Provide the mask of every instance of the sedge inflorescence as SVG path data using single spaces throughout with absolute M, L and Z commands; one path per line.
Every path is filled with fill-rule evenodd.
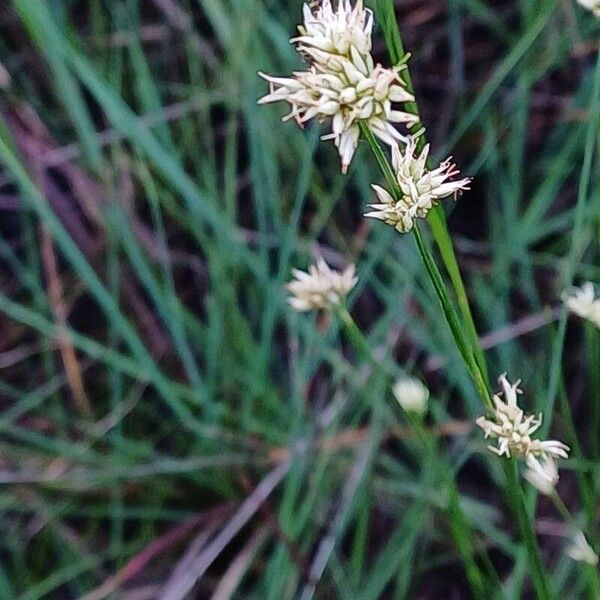
M 396 128 L 399 123 L 411 128 L 419 123 L 418 116 L 401 108 L 401 104 L 415 101 L 401 76 L 406 64 L 388 68 L 375 64 L 371 53 L 372 45 L 373 13 L 359 0 L 352 6 L 351 0 L 338 0 L 336 8 L 330 0 L 322 0 L 315 9 L 306 4 L 303 8 L 304 22 L 298 28 L 300 35 L 290 40 L 309 65 L 307 69 L 294 72 L 291 77 L 277 77 L 259 73 L 269 84 L 269 93 L 258 101 L 262 104 L 284 101 L 292 108 L 283 120 L 294 119 L 301 125 L 314 118 L 320 121 L 331 120 L 331 132 L 321 137 L 325 140 L 333 140 L 340 156 L 342 171 L 346 173 L 357 148 L 363 123 L 378 138 L 391 148 L 397 190 L 387 190 L 380 186 L 373 186 L 378 200 L 366 216 L 384 221 L 401 233 L 411 231 L 417 219 L 423 219 L 439 200 L 466 190 L 470 179 L 452 180 L 459 172 L 449 158 L 433 169 L 428 168 L 429 146 L 420 149 L 417 136 L 402 133 Z
M 400 194 L 395 197 L 385 189 L 377 185 L 372 186 L 380 202 L 370 205 L 373 210 L 364 216 L 381 220 L 403 233 L 410 231 L 413 227 L 417 218 L 425 218 L 430 210 L 440 199 L 455 195 L 469 188 L 470 178 L 451 180 L 459 172 L 450 158 L 444 161 L 434 170 L 427 169 L 429 147 L 427 143 L 419 155 L 416 146 L 416 140 L 411 136 L 403 152 L 396 145 L 392 150 L 392 162 L 398 187 Z
M 492 419 L 481 416 L 476 420 L 476 424 L 484 431 L 486 438 L 491 438 L 497 440 L 497 446 L 492 445 L 488 446 L 489 450 L 500 456 L 516 456 L 524 458 L 531 471 L 542 477 L 547 477 L 551 468 L 549 464 L 544 464 L 545 459 L 568 458 L 569 447 L 557 440 L 537 440 L 533 435 L 539 428 L 542 422 L 542 415 L 526 415 L 517 403 L 517 395 L 522 393 L 519 388 L 520 380 L 512 384 L 507 380 L 506 375 L 503 375 L 498 379 L 504 391 L 493 396 L 494 410 Z
M 600 328 L 600 298 L 596 297 L 594 286 L 593 282 L 586 282 L 579 288 L 574 286 L 569 293 L 565 295 L 565 302 L 570 312 L 590 321 Z
M 334 141 L 341 159 L 342 171 L 346 172 L 355 153 L 360 135 L 360 124 L 365 123 L 374 134 L 385 143 L 392 146 L 407 139 L 396 129 L 395 124 L 403 123 L 411 125 L 417 123 L 419 118 L 398 108 L 397 104 L 413 101 L 415 96 L 408 92 L 400 74 L 405 65 L 388 68 L 375 64 L 371 54 L 373 18 L 372 12 L 360 0 L 352 7 L 350 0 L 339 0 L 335 11 L 330 0 L 323 0 L 315 10 L 304 4 L 304 23 L 298 27 L 300 36 L 291 39 L 298 51 L 308 61 L 308 69 L 294 72 L 291 77 L 275 77 L 262 73 L 258 74 L 269 82 L 271 92 L 259 100 L 260 104 L 282 101 L 290 103 L 291 111 L 283 120 L 294 118 L 300 125 L 316 117 L 319 121 L 331 120 L 331 133 L 321 138 Z
M 354 265 L 350 265 L 342 273 L 331 269 L 321 257 L 315 264 L 310 266 L 308 273 L 294 268 L 292 272 L 295 278 L 286 286 L 291 295 L 287 300 L 296 311 L 303 312 L 313 310 L 332 308 L 342 303 L 347 295 L 356 284 L 355 269 Z

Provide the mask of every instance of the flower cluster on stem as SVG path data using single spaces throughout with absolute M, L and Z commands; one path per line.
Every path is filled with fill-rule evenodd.
M 524 411 L 517 405 L 517 395 L 523 392 L 519 389 L 520 380 L 513 384 L 507 380 L 506 375 L 502 375 L 499 379 L 506 401 L 502 400 L 501 393 L 493 395 L 494 408 L 493 421 L 482 416 L 477 419 L 476 424 L 485 432 L 485 437 L 497 440 L 497 446 L 489 445 L 489 450 L 500 456 L 517 456 L 525 459 L 529 468 L 538 475 L 543 476 L 549 472 L 550 465 L 541 463 L 547 458 L 568 458 L 569 447 L 557 440 L 548 440 L 542 441 L 531 436 L 540 428 L 542 421 L 542 415 L 525 415 Z
M 334 307 L 342 303 L 347 295 L 357 282 L 354 265 L 350 265 L 342 273 L 331 269 L 321 257 L 315 264 L 310 266 L 308 273 L 297 269 L 291 270 L 295 278 L 286 286 L 291 295 L 287 300 L 296 311 L 303 312 Z
M 371 55 L 372 12 L 364 7 L 361 0 L 353 7 L 349 0 L 339 0 L 336 11 L 329 0 L 323 0 L 315 11 L 304 4 L 304 23 L 298 28 L 301 35 L 291 39 L 298 51 L 309 63 L 309 69 L 294 72 L 291 77 L 276 77 L 259 73 L 270 85 L 269 93 L 258 101 L 262 104 L 283 101 L 290 103 L 291 111 L 283 120 L 294 119 L 301 125 L 313 118 L 323 121 L 331 118 L 331 133 L 321 138 L 334 141 L 341 159 L 342 171 L 346 172 L 356 150 L 360 134 L 360 123 L 365 122 L 374 134 L 385 143 L 392 146 L 407 139 L 394 125 L 401 123 L 412 125 L 418 121 L 417 117 L 399 109 L 396 104 L 415 100 L 406 89 L 399 75 L 405 65 L 388 68 L 375 64 Z
M 470 178 L 465 178 L 454 181 L 450 179 L 459 173 L 449 157 L 433 170 L 428 170 L 427 165 L 429 145 L 425 146 L 421 153 L 417 155 L 416 140 L 410 137 L 403 153 L 398 146 L 392 147 L 392 163 L 396 180 L 401 196 L 397 199 L 388 191 L 377 185 L 372 186 L 380 202 L 370 205 L 373 210 L 364 216 L 381 220 L 394 227 L 398 232 L 405 233 L 412 229 L 417 218 L 425 218 L 434 205 L 441 199 L 451 196 L 456 197 L 460 192 L 469 189 Z
M 567 553 L 572 560 L 583 562 L 595 566 L 599 560 L 598 556 L 588 542 L 583 532 L 581 531 L 576 531 L 572 537 L 570 546 L 567 549 Z

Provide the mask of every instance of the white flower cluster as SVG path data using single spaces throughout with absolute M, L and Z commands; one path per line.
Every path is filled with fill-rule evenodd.
M 405 233 L 412 229 L 417 218 L 425 218 L 433 206 L 441 199 L 452 195 L 456 196 L 459 192 L 469 189 L 470 177 L 454 181 L 449 179 L 459 173 L 450 158 L 441 163 L 439 167 L 431 171 L 426 168 L 429 151 L 429 145 L 425 146 L 420 155 L 417 156 L 416 141 L 410 137 L 403 154 L 398 146 L 392 147 L 392 159 L 396 180 L 402 196 L 397 200 L 385 189 L 376 185 L 372 185 L 380 202 L 369 206 L 374 210 L 365 214 L 365 216 L 381 220 L 394 227 L 398 232 Z
M 365 9 L 361 0 L 352 8 L 350 0 L 339 0 L 335 11 L 330 0 L 323 0 L 314 13 L 308 5 L 304 4 L 304 24 L 299 27 L 300 36 L 292 39 L 298 50 L 309 62 L 308 70 L 294 72 L 291 77 L 275 77 L 259 73 L 270 85 L 270 92 L 258 102 L 264 104 L 283 100 L 291 104 L 291 111 L 283 120 L 294 118 L 300 125 L 313 118 L 323 121 L 330 118 L 332 122 L 332 132 L 321 139 L 333 139 L 341 159 L 342 171 L 346 172 L 356 150 L 360 133 L 360 122 L 366 123 L 373 133 L 391 147 L 407 139 L 395 128 L 394 123 L 415 124 L 418 117 L 393 107 L 397 103 L 413 101 L 414 97 L 405 88 L 399 74 L 404 67 L 385 68 L 375 64 L 370 53 L 373 16 L 369 9 Z
M 310 266 L 308 273 L 295 269 L 291 270 L 296 279 L 287 284 L 288 291 L 292 294 L 287 300 L 295 310 L 300 312 L 330 308 L 340 304 L 357 282 L 354 265 L 350 265 L 341 273 L 331 269 L 321 257 L 315 264 Z
M 495 407 L 494 420 L 490 420 L 484 417 L 479 417 L 475 422 L 485 433 L 485 437 L 497 439 L 498 446 L 487 446 L 490 450 L 500 456 L 505 455 L 509 458 L 512 454 L 525 458 L 529 469 L 539 477 L 553 479 L 550 464 L 546 462 L 543 465 L 540 459 L 568 458 L 569 447 L 559 441 L 553 440 L 541 441 L 531 437 L 541 425 L 542 415 L 527 415 L 517 406 L 517 394 L 522 393 L 518 387 L 520 380 L 511 385 L 504 374 L 499 379 L 504 391 L 506 402 L 501 399 L 500 394 L 494 395 L 493 400 Z
M 585 282 L 580 288 L 574 287 L 569 294 L 565 295 L 565 301 L 570 311 L 575 314 L 592 322 L 600 328 L 600 298 L 596 298 L 593 282 Z
M 420 380 L 410 377 L 404 377 L 397 380 L 393 386 L 392 391 L 396 399 L 404 411 L 411 412 L 421 415 L 425 413 L 427 409 L 427 404 L 429 397 L 429 390 Z
M 600 17 L 600 0 L 577 0 L 580 5 L 586 9 L 591 11 L 595 16 Z

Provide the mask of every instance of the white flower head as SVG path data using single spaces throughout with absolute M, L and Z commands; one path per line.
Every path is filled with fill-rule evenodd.
M 396 399 L 404 411 L 409 412 L 413 412 L 419 414 L 424 414 L 427 409 L 427 404 L 429 397 L 429 389 L 420 381 L 411 377 L 404 377 L 397 380 L 393 386 L 392 391 Z
M 355 268 L 352 264 L 341 273 L 331 269 L 322 258 L 319 258 L 315 265 L 310 265 L 308 273 L 297 269 L 291 270 L 295 278 L 286 287 L 291 294 L 288 301 L 293 308 L 299 312 L 330 308 L 343 302 L 348 293 L 356 284 L 358 280 L 355 276 Z
M 567 553 L 569 557 L 576 561 L 584 562 L 593 566 L 595 566 L 598 562 L 598 556 L 594 551 L 587 541 L 582 531 L 578 531 L 572 536 L 570 545 L 567 549 Z
M 591 11 L 595 16 L 600 17 L 600 0 L 577 0 L 580 5 L 586 9 Z
M 380 202 L 369 206 L 374 210 L 365 214 L 366 217 L 379 219 L 392 226 L 402 234 L 412 229 L 417 218 L 425 218 L 430 210 L 440 199 L 450 196 L 454 196 L 469 188 L 470 178 L 450 180 L 460 172 L 449 158 L 441 163 L 435 170 L 429 170 L 426 165 L 429 152 L 429 145 L 425 146 L 420 155 L 417 155 L 416 140 L 410 137 L 403 153 L 398 145 L 392 146 L 392 160 L 397 182 L 402 196 L 397 200 L 385 189 L 376 185 L 372 186 Z
M 596 298 L 594 286 L 593 282 L 585 282 L 580 288 L 574 287 L 568 293 L 564 295 L 564 299 L 569 311 L 581 317 L 589 320 L 600 328 L 600 298 Z
M 535 487 L 542 494 L 549 496 L 553 494 L 559 479 L 558 469 L 552 456 L 546 455 L 539 461 L 531 456 L 527 461 L 528 466 L 523 475 L 527 481 Z
M 300 51 L 305 51 L 314 48 L 329 53 L 345 56 L 349 56 L 353 46 L 362 56 L 370 53 L 372 45 L 371 38 L 373 26 L 373 14 L 371 10 L 364 8 L 362 0 L 358 0 L 353 8 L 350 0 L 337 0 L 337 10 L 334 10 L 330 0 L 322 0 L 314 11 L 307 3 L 303 7 L 304 24 L 297 27 L 301 36 L 290 40 L 294 43 L 298 43 Z
M 295 72 L 291 78 L 274 77 L 260 73 L 258 74 L 270 83 L 270 93 L 259 100 L 259 105 L 283 100 L 291 104 L 291 111 L 283 120 L 293 118 L 301 125 L 315 117 L 321 122 L 331 118 L 332 132 L 321 139 L 333 139 L 341 157 L 342 171 L 346 172 L 357 147 L 360 134 L 360 123 L 365 122 L 377 137 L 391 146 L 407 139 L 395 128 L 394 123 L 415 124 L 418 120 L 415 116 L 394 108 L 395 103 L 411 101 L 415 98 L 405 90 L 399 74 L 403 67 L 387 69 L 380 66 L 373 66 L 370 57 L 366 63 L 356 54 L 356 60 L 330 55 L 330 60 L 328 65 L 314 64 L 309 70 Z
M 525 415 L 523 411 L 517 404 L 517 395 L 523 392 L 518 388 L 520 380 L 513 384 L 509 383 L 504 373 L 499 379 L 506 401 L 502 401 L 501 394 L 494 394 L 493 399 L 495 408 L 492 420 L 480 416 L 475 423 L 485 432 L 485 438 L 497 439 L 497 446 L 488 446 L 489 450 L 500 456 L 504 455 L 508 457 L 515 455 L 525 458 L 529 467 L 538 471 L 543 471 L 543 466 L 538 459 L 547 457 L 558 458 L 568 458 L 569 447 L 561 442 L 554 440 L 541 441 L 531 437 L 542 424 L 542 415 Z

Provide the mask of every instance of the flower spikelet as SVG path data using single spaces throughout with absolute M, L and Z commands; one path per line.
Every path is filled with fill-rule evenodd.
M 587 541 L 583 532 L 578 530 L 572 537 L 570 546 L 567 549 L 567 553 L 569 557 L 576 561 L 584 562 L 593 566 L 598 565 L 598 556 L 594 551 Z
M 485 433 L 485 437 L 497 440 L 497 446 L 489 445 L 489 450 L 500 456 L 504 455 L 508 457 L 515 455 L 525 458 L 529 467 L 538 472 L 545 470 L 540 460 L 546 457 L 557 458 L 568 458 L 569 447 L 560 441 L 552 440 L 542 441 L 530 437 L 540 428 L 542 421 L 542 415 L 525 415 L 522 409 L 517 405 L 517 395 L 523 392 L 518 388 L 520 380 L 513 384 L 508 382 L 505 374 L 499 378 L 505 400 L 501 398 L 501 393 L 494 395 L 493 400 L 495 408 L 492 420 L 482 417 L 477 418 L 476 423 Z
M 320 123 L 331 118 L 331 133 L 322 137 L 334 141 L 341 159 L 342 171 L 346 172 L 358 145 L 361 123 L 366 124 L 374 134 L 386 144 L 393 145 L 408 139 L 396 129 L 395 124 L 402 123 L 412 126 L 418 122 L 417 117 L 399 109 L 398 103 L 414 101 L 414 96 L 408 92 L 399 74 L 407 65 L 386 68 L 375 64 L 370 52 L 373 14 L 358 0 L 353 8 L 351 0 L 338 0 L 335 10 L 330 0 L 323 0 L 314 11 L 308 5 L 304 4 L 304 23 L 299 26 L 300 36 L 291 39 L 298 51 L 308 62 L 308 70 L 294 72 L 291 77 L 275 77 L 259 73 L 269 84 L 270 92 L 259 100 L 260 105 L 284 100 L 291 105 L 291 111 L 283 120 L 294 118 L 300 126 L 315 117 Z
M 404 411 L 419 414 L 424 414 L 427 409 L 427 404 L 430 394 L 428 388 L 420 381 L 412 377 L 402 377 L 395 382 L 392 389 L 393 394 Z
M 288 283 L 286 287 L 291 294 L 288 301 L 295 310 L 300 312 L 330 308 L 343 302 L 348 293 L 356 284 L 358 280 L 355 276 L 355 268 L 352 264 L 341 273 L 330 268 L 323 259 L 319 258 L 315 265 L 310 265 L 308 273 L 294 268 L 292 272 L 295 279 Z
M 353 46 L 362 56 L 370 53 L 372 46 L 373 12 L 369 9 L 364 8 L 363 1 L 358 0 L 353 9 L 350 0 L 340 0 L 335 11 L 330 0 L 323 0 L 317 8 L 313 10 L 307 3 L 303 5 L 304 23 L 298 27 L 300 35 L 290 41 L 298 44 L 300 49 L 304 51 L 314 48 L 328 53 L 348 56 Z
M 523 475 L 526 480 L 530 483 L 540 492 L 545 495 L 550 496 L 553 494 L 559 479 L 558 469 L 555 460 L 550 456 L 545 456 L 539 461 L 529 461 L 528 466 Z
M 315 117 L 320 123 L 331 118 L 331 133 L 321 138 L 325 140 L 333 139 L 338 150 L 342 165 L 342 171 L 346 172 L 356 150 L 360 133 L 360 121 L 365 122 L 376 136 L 389 145 L 408 139 L 394 127 L 394 123 L 417 123 L 417 118 L 393 107 L 395 103 L 409 101 L 415 98 L 403 88 L 399 73 L 402 67 L 388 69 L 370 64 L 359 64 L 343 57 L 332 59 L 336 62 L 327 66 L 316 64 L 306 71 L 295 72 L 291 78 L 273 77 L 259 72 L 259 75 L 270 83 L 270 93 L 259 100 L 260 105 L 284 100 L 290 104 L 291 110 L 284 120 L 293 118 L 301 125 Z
M 595 16 L 600 17 L 600 0 L 577 0 L 580 5 L 586 9 L 591 11 Z
M 569 293 L 565 295 L 565 301 L 569 310 L 573 313 L 581 317 L 589 320 L 600 328 L 600 298 L 595 298 L 595 292 L 593 282 L 586 282 L 579 288 L 573 287 Z
M 417 155 L 416 140 L 410 137 L 403 153 L 396 144 L 392 149 L 392 160 L 396 179 L 401 195 L 400 200 L 395 200 L 390 192 L 377 185 L 372 186 L 380 202 L 369 206 L 374 210 L 365 214 L 365 216 L 382 220 L 404 234 L 412 229 L 417 218 L 425 218 L 430 210 L 440 199 L 450 196 L 454 196 L 463 191 L 469 189 L 470 178 L 465 178 L 454 181 L 450 179 L 460 173 L 449 157 L 435 169 L 430 171 L 426 165 L 429 153 L 429 144 Z

